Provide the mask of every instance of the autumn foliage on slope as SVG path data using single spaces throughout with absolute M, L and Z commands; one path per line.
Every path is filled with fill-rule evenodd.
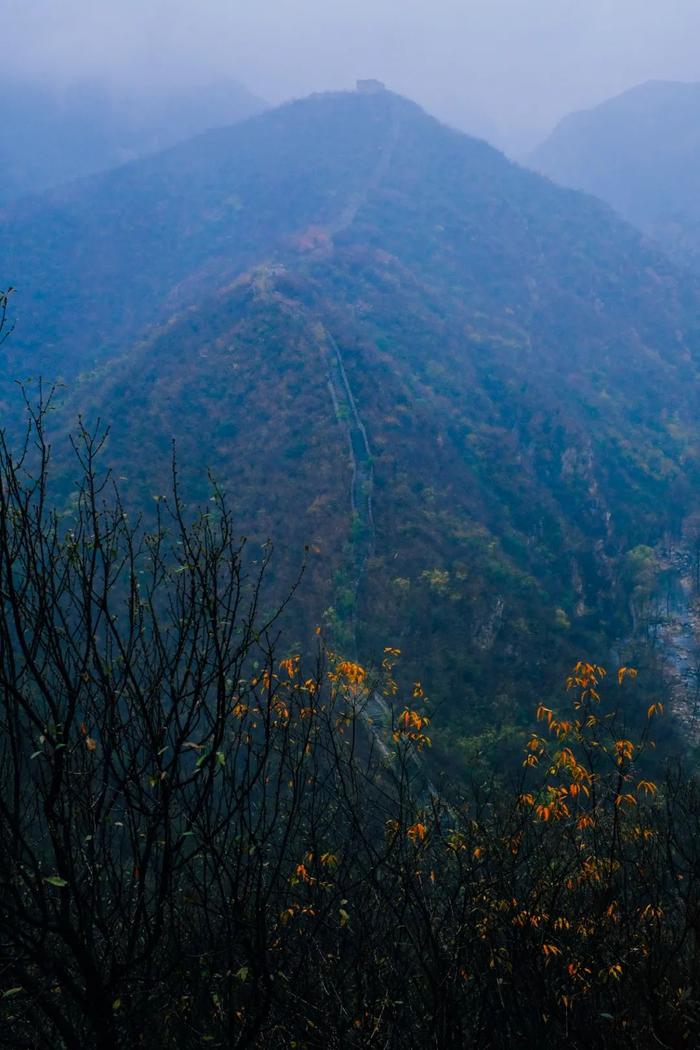
M 194 519 L 185 514 L 176 489 L 151 532 L 129 518 L 98 462 L 99 440 L 83 431 L 75 442 L 84 480 L 70 513 L 56 514 L 48 504 L 49 455 L 40 411 L 19 455 L 0 442 L 0 1042 L 16 1048 L 216 1047 L 590 1047 L 691 1046 L 700 1032 L 700 800 L 696 783 L 676 768 L 654 781 L 645 770 L 662 704 L 649 705 L 636 738 L 626 728 L 635 704 L 634 671 L 623 667 L 611 683 L 600 666 L 580 662 L 569 675 L 560 710 L 539 706 L 517 781 L 434 786 L 430 761 L 430 706 L 419 683 L 401 684 L 397 650 L 388 649 L 376 674 L 321 647 L 313 667 L 290 651 L 259 603 L 260 585 L 220 496 Z

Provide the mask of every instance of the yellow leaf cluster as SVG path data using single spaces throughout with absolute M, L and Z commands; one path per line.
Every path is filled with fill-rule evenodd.
M 413 842 L 416 843 L 424 841 L 427 835 L 427 828 L 425 824 L 419 821 L 415 823 L 408 828 L 406 833 L 408 838 Z
M 617 673 L 618 683 L 621 686 L 626 676 L 632 680 L 636 679 L 638 673 L 635 668 L 623 666 L 619 668 Z

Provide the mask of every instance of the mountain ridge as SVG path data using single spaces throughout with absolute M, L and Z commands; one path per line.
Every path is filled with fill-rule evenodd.
M 0 75 L 0 88 L 3 100 L 3 137 L 0 143 L 0 169 L 3 173 L 2 195 L 4 203 L 41 192 L 71 180 L 108 170 L 135 158 L 156 153 L 209 127 L 231 123 L 264 109 L 266 105 L 235 80 L 219 81 L 177 89 L 157 86 L 147 91 L 134 86 L 112 87 L 95 80 L 68 85 L 23 82 L 20 78 Z
M 680 525 L 692 508 L 698 473 L 699 284 L 605 206 L 518 167 L 484 143 L 443 127 L 414 105 L 387 95 L 330 94 L 291 104 L 203 140 L 96 181 L 62 213 L 54 202 L 35 202 L 18 228 L 27 243 L 48 212 L 59 234 L 66 216 L 77 225 L 69 238 L 40 246 L 44 281 L 65 266 L 58 298 L 47 310 L 62 339 L 64 364 L 87 373 L 67 392 L 60 426 L 78 410 L 113 420 L 108 453 L 136 505 L 166 487 L 171 436 L 177 436 L 179 469 L 193 499 L 207 499 L 206 466 L 234 496 L 242 531 L 260 544 L 273 536 L 279 553 L 276 581 L 282 589 L 309 547 L 301 624 L 325 623 L 342 648 L 379 661 L 385 644 L 404 648 L 406 664 L 447 710 L 457 749 L 490 732 L 508 748 L 516 719 L 537 693 L 545 696 L 565 665 L 583 652 L 604 650 L 628 635 L 629 591 L 639 587 L 646 564 L 629 555 Z M 98 374 L 88 374 L 90 340 L 119 320 L 121 303 L 141 299 L 108 348 L 91 355 Z M 92 223 L 115 253 L 101 273 L 85 230 Z M 77 305 L 77 325 L 62 333 L 56 311 L 64 320 Z M 118 290 L 113 304 L 97 296 L 107 287 Z M 14 228 L 0 228 L 0 247 Z
M 697 202 L 700 191 L 700 134 L 697 129 L 700 121 L 700 82 L 649 81 L 591 108 L 565 117 L 529 158 L 530 165 L 558 182 L 590 193 L 606 201 L 625 218 L 654 238 L 682 263 L 697 267 L 700 256 L 700 207 Z

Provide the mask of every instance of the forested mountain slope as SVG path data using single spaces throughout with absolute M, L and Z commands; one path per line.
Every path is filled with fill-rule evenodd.
M 529 158 L 532 166 L 562 184 L 587 191 L 610 203 L 620 214 L 663 243 L 666 248 L 697 265 L 700 260 L 700 84 L 654 81 L 640 85 L 592 109 L 572 114 L 563 120 Z
M 175 89 L 151 87 L 124 89 L 110 88 L 96 81 L 81 82 L 68 86 L 35 83 L 0 74 L 0 93 L 2 112 L 2 136 L 0 140 L 0 207 L 5 207 L 14 199 L 44 190 L 69 180 L 114 167 L 137 157 L 156 152 L 212 127 L 229 124 L 261 111 L 265 105 L 234 80 Z
M 455 737 L 478 732 L 506 741 L 522 706 L 544 694 L 575 654 L 606 660 L 610 645 L 629 634 L 628 608 L 637 580 L 633 550 L 679 527 L 697 492 L 700 287 L 602 204 L 514 166 L 489 146 L 440 126 L 410 102 L 385 94 L 315 96 L 27 204 L 0 228 L 0 249 L 17 286 L 17 330 L 4 349 L 9 372 L 29 363 L 70 375 L 96 367 L 65 393 L 66 410 L 113 421 L 108 451 L 131 499 L 164 488 L 170 438 L 177 436 L 179 470 L 191 495 L 206 496 L 206 465 L 228 489 L 238 509 L 242 533 L 277 541 L 279 582 L 290 578 L 306 543 L 310 563 L 301 601 L 310 623 L 325 618 L 341 645 L 378 660 L 384 645 L 397 645 L 453 724 Z
M 340 96 L 330 102 L 319 99 L 282 108 L 223 130 L 212 131 L 167 152 L 56 190 L 7 210 L 0 224 L 0 257 L 8 280 L 19 288 L 18 307 L 22 321 L 12 346 L 32 362 L 38 357 L 46 368 L 68 374 L 140 333 L 144 324 L 169 315 L 176 309 L 292 241 L 315 223 L 330 223 L 365 189 L 389 131 L 391 115 L 372 100 Z

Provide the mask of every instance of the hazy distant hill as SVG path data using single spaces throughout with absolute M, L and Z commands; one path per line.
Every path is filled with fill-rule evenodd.
M 2 116 L 2 133 L 0 137 L 0 207 L 12 198 L 40 191 L 67 181 L 113 167 L 140 156 L 156 152 L 209 128 L 228 124 L 261 111 L 265 105 L 234 80 L 169 92 L 159 88 L 151 93 L 145 88 L 130 93 L 107 88 L 96 82 L 80 83 L 64 89 L 5 78 L 0 74 L 0 112 Z
M 531 157 L 532 166 L 559 182 L 592 193 L 608 202 L 622 215 L 681 255 L 688 253 L 696 263 L 700 262 L 700 84 L 654 81 L 634 88 L 592 109 L 574 114 L 564 119 Z
M 31 201 L 0 223 L 0 256 L 7 279 L 18 286 L 16 333 L 3 348 L 6 374 L 36 369 L 73 376 L 94 367 L 68 395 L 68 405 L 113 421 L 109 448 L 131 499 L 166 487 L 170 436 L 177 436 L 182 477 L 197 495 L 205 495 L 207 464 L 232 492 L 244 533 L 278 541 L 281 574 L 309 546 L 308 617 L 327 618 L 351 646 L 349 626 L 356 617 L 362 656 L 381 656 L 382 645 L 397 645 L 458 728 L 507 739 L 515 713 L 577 654 L 606 660 L 610 643 L 630 631 L 626 610 L 643 585 L 644 555 L 633 551 L 679 525 L 699 489 L 700 286 L 603 205 L 513 165 L 488 145 L 447 129 L 405 100 L 386 94 L 316 96 L 183 144 L 172 150 Z

